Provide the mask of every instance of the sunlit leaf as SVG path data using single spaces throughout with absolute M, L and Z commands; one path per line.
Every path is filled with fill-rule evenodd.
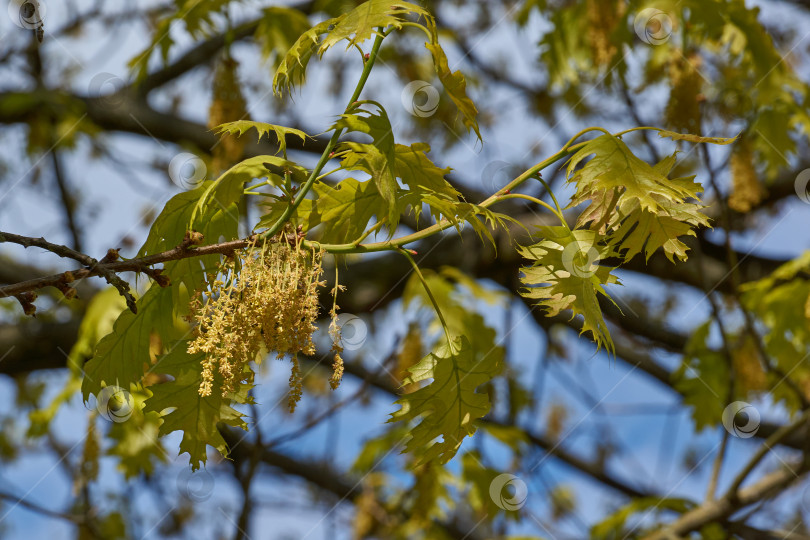
M 188 453 L 192 469 L 196 469 L 207 461 L 207 446 L 212 446 L 223 455 L 227 455 L 228 448 L 217 426 L 220 422 L 226 425 L 248 429 L 242 414 L 231 407 L 233 403 L 248 403 L 248 385 L 243 385 L 238 392 L 223 398 L 220 387 L 215 388 L 208 397 L 200 397 L 199 392 L 202 376 L 204 353 L 192 354 L 187 353 L 188 341 L 182 340 L 175 343 L 167 354 L 158 359 L 154 368 L 154 372 L 170 375 L 173 380 L 156 384 L 149 387 L 153 395 L 147 399 L 144 413 L 152 412 L 160 414 L 162 419 L 159 430 L 161 436 L 177 431 L 183 431 L 183 438 L 180 444 L 180 453 Z M 217 376 L 214 382 L 221 383 L 221 377 Z
M 300 138 L 303 144 L 309 136 L 303 131 L 293 128 L 266 123 L 246 120 L 239 120 L 219 125 L 215 130 L 218 134 L 222 135 L 226 133 L 240 136 L 251 129 L 257 129 L 259 141 L 265 134 L 270 138 L 270 133 L 274 134 L 279 147 L 279 151 L 286 156 L 287 144 L 286 142 L 287 136 L 294 136 Z
M 438 40 L 438 34 L 435 23 L 431 17 L 426 24 L 432 36 L 431 42 L 425 43 L 425 47 L 429 50 L 433 58 L 434 68 L 445 90 L 458 109 L 462 116 L 463 123 L 468 131 L 473 130 L 480 142 L 481 138 L 477 118 L 478 112 L 475 105 L 467 93 L 465 76 L 459 71 L 451 72 L 447 57 Z
M 612 268 L 598 265 L 599 261 L 608 256 L 609 250 L 601 245 L 599 236 L 594 230 L 570 230 L 565 226 L 547 227 L 538 227 L 538 234 L 546 239 L 534 245 L 518 248 L 523 257 L 533 262 L 531 266 L 521 268 L 521 282 L 528 287 L 520 292 L 522 296 L 535 300 L 537 305 L 545 309 L 548 316 L 554 316 L 567 309 L 572 310 L 573 316 L 583 315 L 582 332 L 590 332 L 598 348 L 603 346 L 612 351 L 613 344 L 598 302 L 598 295 L 609 297 L 602 286 L 619 282 L 617 277 L 611 273 Z
M 487 382 L 500 372 L 502 365 L 496 361 L 495 356 L 486 356 L 479 361 L 475 360 L 469 340 L 461 335 L 451 344 L 444 344 L 409 370 L 410 375 L 405 379 L 404 384 L 412 384 L 431 379 L 430 384 L 404 396 L 397 401 L 401 409 L 393 413 L 390 421 L 421 420 L 412 430 L 410 439 L 406 445 L 406 451 L 414 453 L 420 463 L 436 460 L 439 464 L 448 462 L 456 453 L 464 438 L 476 432 L 474 421 L 486 415 L 491 408 L 487 395 L 477 391 L 478 387 Z

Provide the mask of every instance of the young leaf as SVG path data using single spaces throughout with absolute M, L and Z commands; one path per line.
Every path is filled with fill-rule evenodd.
M 755 315 L 764 329 L 762 340 L 769 358 L 779 367 L 778 372 L 788 374 L 792 380 L 803 381 L 810 379 L 810 368 L 805 360 L 810 352 L 810 300 L 810 251 L 806 251 L 798 257 L 781 265 L 767 277 L 741 285 L 742 303 L 749 312 Z M 784 401 L 789 410 L 798 410 L 801 406 L 789 384 L 777 384 L 773 382 L 771 387 L 774 401 Z
M 468 131 L 472 129 L 480 141 L 481 135 L 476 117 L 478 113 L 476 106 L 468 96 L 466 90 L 466 81 L 461 71 L 451 72 L 449 66 L 447 57 L 438 40 L 438 33 L 435 23 L 432 18 L 428 18 L 427 26 L 432 38 L 431 42 L 425 43 L 425 47 L 430 51 L 433 59 L 434 68 L 445 90 L 462 115 L 463 123 Z
M 370 176 L 379 195 L 385 203 L 385 215 L 388 219 L 388 225 L 391 235 L 399 222 L 400 212 L 397 203 L 397 191 L 398 185 L 393 167 L 392 157 L 373 144 L 349 142 L 343 144 L 341 148 L 348 151 L 343 157 L 341 165 L 344 169 L 364 172 Z
M 309 60 L 316 51 L 322 34 L 324 34 L 346 15 L 326 20 L 314 26 L 302 34 L 288 51 L 279 65 L 274 75 L 273 82 L 273 89 L 275 94 L 281 96 L 284 90 L 291 91 L 294 87 L 302 85 L 305 80 L 306 70 Z
M 154 50 L 159 50 L 163 63 L 168 62 L 170 49 L 174 42 L 172 29 L 173 23 L 182 23 L 186 30 L 193 38 L 198 39 L 211 33 L 216 28 L 215 16 L 227 9 L 233 0 L 208 0 L 204 2 L 197 0 L 174 0 L 175 9 L 170 10 L 170 15 L 160 20 L 156 25 L 152 40 L 148 47 L 129 62 L 129 67 L 136 71 L 139 79 L 143 77 L 148 73 L 149 61 Z
M 290 223 L 296 227 L 301 227 L 302 232 L 307 232 L 320 224 L 320 218 L 313 211 L 313 199 L 303 199 L 290 217 Z M 274 200 L 273 202 L 261 204 L 268 211 L 260 219 L 254 228 L 256 231 L 272 227 L 281 217 L 286 209 L 290 204 L 289 200 Z M 313 191 L 317 189 L 318 184 L 313 185 Z
M 289 171 L 293 181 L 297 183 L 303 183 L 308 175 L 307 171 L 295 163 L 276 156 L 263 155 L 246 159 L 230 168 L 214 182 L 206 183 L 207 187 L 200 194 L 195 208 L 191 215 L 188 225 L 191 229 L 196 225 L 195 218 L 226 210 L 240 201 L 245 183 L 252 180 L 266 177 L 271 184 L 276 186 L 284 184 L 284 171 Z
M 147 399 L 144 413 L 153 412 L 161 415 L 160 435 L 163 436 L 178 430 L 183 432 L 183 438 L 180 444 L 180 453 L 188 453 L 192 469 L 196 470 L 207 458 L 206 453 L 207 445 L 216 448 L 222 455 L 227 456 L 228 448 L 217 427 L 220 422 L 230 426 L 247 429 L 243 415 L 231 407 L 231 403 L 247 403 L 249 386 L 244 384 L 238 393 L 223 397 L 220 388 L 215 388 L 208 397 L 200 397 L 199 392 L 202 374 L 203 353 L 191 355 L 187 352 L 188 341 L 182 340 L 175 343 L 168 354 L 158 359 L 154 368 L 155 372 L 171 375 L 173 380 L 150 386 L 153 395 Z
M 261 45 L 262 57 L 273 60 L 286 53 L 300 36 L 309 29 L 310 25 L 306 15 L 301 10 L 280 6 L 271 6 L 263 9 L 261 18 L 253 37 Z
M 638 201 L 642 210 L 656 211 L 661 208 L 660 201 L 680 202 L 687 198 L 697 198 L 696 190 L 671 182 L 665 175 L 634 155 L 621 139 L 612 135 L 604 134 L 590 141 L 570 158 L 567 168 L 568 182 L 576 184 L 576 193 L 569 207 L 574 206 L 593 197 L 615 189 L 619 191 L 621 197 Z M 594 155 L 580 170 L 575 169 L 585 158 Z M 603 205 L 603 212 L 598 214 L 599 222 L 610 209 Z
M 676 141 L 681 140 L 696 143 L 707 143 L 721 145 L 727 145 L 737 140 L 739 135 L 731 138 L 715 137 L 706 137 L 685 133 L 678 133 L 666 130 L 660 130 L 658 133 L 661 138 L 669 138 Z
M 88 306 L 81 323 L 76 341 L 70 351 L 68 358 L 68 363 L 71 369 L 79 369 L 85 359 L 92 357 L 97 343 L 101 339 L 112 331 L 114 322 L 127 306 L 125 302 L 115 287 L 109 287 L 94 295 Z
M 241 196 L 241 189 L 237 191 L 231 187 L 218 191 L 216 182 L 206 181 L 195 189 L 177 194 L 169 200 L 153 224 L 145 242 L 141 248 L 138 256 L 144 256 L 173 249 L 182 242 L 187 231 L 194 230 L 201 233 L 207 242 L 215 242 L 222 238 L 229 240 L 235 238 L 238 232 L 237 212 L 233 201 Z M 167 262 L 164 266 L 164 273 L 173 283 L 186 285 L 187 292 L 195 290 L 200 287 L 204 278 L 205 268 L 213 268 L 219 260 L 219 255 L 208 255 L 203 257 L 189 258 Z M 179 287 L 170 287 L 171 296 L 176 304 L 181 292 Z M 204 203 L 208 198 L 216 204 Z
M 634 155 L 620 138 L 610 135 L 602 135 L 590 141 L 570 158 L 567 170 L 570 182 L 576 184 L 576 194 L 572 197 L 569 208 L 590 200 L 590 204 L 578 218 L 577 228 L 590 223 L 590 229 L 610 234 L 610 243 L 618 250 L 624 251 L 627 260 L 644 250 L 647 259 L 659 248 L 663 248 L 668 258 L 674 261 L 675 256 L 682 260 L 686 259 L 686 247 L 677 237 L 684 235 L 694 235 L 693 228 L 710 225 L 699 204 L 687 203 L 687 199 L 697 199 L 702 187 L 693 181 L 694 177 L 671 179 L 666 177 L 675 162 L 675 154 L 665 158 L 657 165 L 651 166 Z M 589 155 L 594 155 L 580 170 L 575 168 Z
M 287 144 L 286 140 L 288 136 L 295 136 L 300 138 L 304 144 L 309 136 L 303 131 L 293 128 L 266 123 L 244 120 L 239 120 L 222 124 L 215 128 L 216 133 L 222 135 L 227 133 L 230 134 L 240 136 L 252 128 L 257 129 L 259 141 L 265 135 L 269 136 L 270 132 L 274 133 L 280 151 L 286 157 Z
M 554 316 L 564 309 L 572 309 L 573 315 L 584 315 L 582 332 L 590 331 L 598 348 L 605 346 L 609 351 L 613 351 L 613 344 L 599 306 L 597 293 L 609 297 L 602 286 L 606 284 L 619 283 L 618 278 L 611 274 L 611 268 L 597 265 L 598 261 L 608 256 L 609 250 L 600 245 L 600 237 L 594 230 L 570 230 L 565 226 L 539 227 L 539 233 L 547 239 L 534 245 L 519 248 L 520 254 L 533 262 L 532 266 L 520 268 L 523 275 L 521 281 L 529 287 L 521 292 L 522 296 L 537 300 L 537 305 L 545 308 L 548 316 Z
M 412 384 L 431 379 L 431 383 L 399 399 L 396 403 L 402 408 L 392 414 L 390 421 L 415 420 L 421 416 L 421 422 L 413 428 L 405 450 L 414 454 L 418 465 L 436 460 L 438 464 L 446 463 L 455 455 L 464 437 L 472 435 L 476 430 L 473 422 L 490 412 L 490 402 L 486 394 L 477 392 L 476 389 L 499 373 L 502 367 L 494 355 L 486 356 L 479 361 L 475 360 L 470 342 L 464 335 L 454 338 L 453 344 L 445 343 L 435 353 L 431 353 L 409 370 L 410 375 L 404 380 L 403 384 Z
M 396 164 L 395 146 L 392 128 L 386 112 L 382 106 L 375 103 L 378 110 L 377 114 L 362 109 L 353 114 L 343 114 L 332 128 L 364 133 L 372 137 L 373 141 L 369 144 L 349 142 L 342 146 L 351 150 L 343 158 L 342 167 L 348 170 L 362 170 L 371 176 L 380 195 L 387 204 L 387 215 L 391 230 L 398 222 L 399 211 L 396 204 L 398 184 L 396 180 L 397 173 L 395 168 Z
M 444 195 L 454 200 L 459 200 L 460 194 L 444 177 L 451 172 L 451 168 L 440 168 L 431 161 L 427 154 L 431 149 L 427 143 L 416 143 L 409 146 L 399 144 L 395 145 L 395 166 L 398 176 L 413 191 L 423 189 Z
M 683 396 L 684 404 L 691 408 L 696 431 L 721 423 L 723 410 L 728 403 L 729 377 L 728 363 L 723 353 L 714 349 L 708 345 L 709 335 L 713 321 L 709 320 L 694 330 L 686 345 L 681 366 L 672 376 L 673 387 Z
M 106 454 L 118 457 L 118 469 L 123 472 L 126 479 L 130 479 L 142 474 L 150 475 L 154 471 L 156 463 L 167 462 L 167 453 L 159 439 L 159 431 L 160 417 L 157 413 L 150 411 L 146 413 L 143 409 L 148 390 L 131 392 L 133 403 L 130 416 L 123 422 L 113 422 L 107 436 L 115 443 L 107 450 Z
M 428 12 L 422 8 L 412 3 L 387 0 L 367 0 L 348 13 L 337 22 L 334 27 L 323 40 L 318 51 L 320 55 L 343 39 L 348 40 L 347 49 L 353 46 L 362 43 L 378 33 L 377 28 L 384 28 L 390 26 L 401 28 L 406 14 L 428 17 Z
M 172 288 L 162 288 L 154 283 L 147 292 L 137 301 L 138 313 L 135 314 L 128 310 L 123 311 L 113 325 L 113 330 L 98 342 L 94 357 L 85 364 L 82 390 L 85 401 L 92 394 L 97 394 L 105 386 L 118 386 L 129 392 L 130 384 L 136 384 L 140 382 L 150 361 L 150 334 L 157 331 L 164 338 L 171 336 L 173 325 Z
M 386 204 L 372 181 L 360 182 L 351 178 L 343 179 L 335 188 L 324 184 L 315 184 L 313 189 L 317 195 L 314 205 L 314 218 L 325 225 L 321 240 L 325 243 L 341 243 L 350 242 L 359 238 L 363 233 L 372 217 L 376 215 L 380 218 L 386 216 Z M 314 221 L 310 220 L 310 226 Z

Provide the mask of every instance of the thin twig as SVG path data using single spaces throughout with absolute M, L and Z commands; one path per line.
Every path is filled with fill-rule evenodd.
M 810 411 L 806 411 L 792 423 L 781 427 L 765 440 L 742 470 L 738 473 L 727 492 L 727 497 L 731 497 L 737 492 L 744 481 L 748 476 L 767 454 L 781 441 L 802 427 L 805 426 L 810 418 Z
M 51 252 L 64 258 L 71 258 L 86 266 L 95 275 L 103 276 L 109 284 L 115 287 L 126 300 L 128 307 L 136 313 L 136 304 L 135 299 L 130 292 L 129 284 L 118 276 L 113 270 L 108 269 L 106 265 L 87 255 L 66 246 L 49 242 L 42 238 L 33 238 L 0 231 L 0 243 L 7 242 L 15 243 L 27 247 L 38 247 Z M 46 284 L 56 286 L 68 297 L 73 297 L 67 293 L 71 290 L 67 285 L 76 279 L 79 271 L 72 273 L 64 273 L 59 280 Z M 35 289 L 26 289 L 17 293 L 3 294 L 0 289 L 0 297 L 10 296 Z M 117 251 L 114 255 L 117 259 Z
M 77 524 L 81 524 L 85 523 L 85 519 L 82 515 L 63 513 L 45 508 L 37 504 L 33 503 L 9 493 L 0 491 L 0 500 L 5 500 L 11 502 L 15 506 L 21 506 L 43 515 L 68 521 Z
M 236 250 L 248 247 L 253 241 L 252 237 L 246 239 L 242 239 L 204 246 L 195 247 L 182 244 L 170 250 L 155 254 L 133 259 L 103 263 L 97 263 L 91 266 L 77 269 L 70 272 L 72 278 L 77 280 L 93 276 L 103 276 L 107 274 L 131 271 L 136 272 L 146 272 L 151 265 L 193 257 L 199 257 L 212 254 L 229 254 Z M 49 276 L 42 277 L 0 287 L 0 298 L 13 296 L 51 286 L 58 287 L 66 283 L 66 272 Z M 0 238 L 8 238 L 7 233 L 0 232 Z
M 63 171 L 60 156 L 56 148 L 51 154 L 54 175 L 59 192 L 67 223 L 72 239 L 74 250 L 82 251 L 82 244 L 78 226 L 76 220 L 74 210 L 74 201 L 70 194 L 65 175 Z

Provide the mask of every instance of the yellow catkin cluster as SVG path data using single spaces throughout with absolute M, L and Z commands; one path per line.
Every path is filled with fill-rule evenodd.
M 732 351 L 732 357 L 735 376 L 738 385 L 745 390 L 761 391 L 767 389 L 767 376 L 760 362 L 756 344 L 751 336 L 744 336 Z
M 619 22 L 623 19 L 626 9 L 626 3 L 613 0 L 588 0 L 586 6 L 589 30 L 588 35 L 594 59 L 594 63 L 598 66 L 608 65 L 616 54 L 617 48 L 611 37 Z
M 249 363 L 256 359 L 261 350 L 275 351 L 280 359 L 288 354 L 293 356 L 293 371 L 290 380 L 290 407 L 292 411 L 301 395 L 301 371 L 296 356 L 299 352 L 311 356 L 315 351 L 312 336 L 319 309 L 318 288 L 324 284 L 320 281 L 322 253 L 316 250 L 307 251 L 282 241 L 251 248 L 223 264 L 216 276 L 211 276 L 209 290 L 204 294 L 198 294 L 191 305 L 196 334 L 188 349 L 189 353 L 206 353 L 199 394 L 206 397 L 212 393 L 216 371 L 222 376 L 222 395 L 235 390 L 249 375 Z
M 669 75 L 670 81 L 670 97 L 665 112 L 667 124 L 676 131 L 698 134 L 701 132 L 701 112 L 700 105 L 703 99 L 702 89 L 703 79 L 700 73 L 701 59 L 699 55 L 694 54 L 687 58 L 682 56 L 680 51 L 676 51 L 676 55 L 670 65 Z
M 731 209 L 741 213 L 746 213 L 761 202 L 767 193 L 759 180 L 754 165 L 752 151 L 747 141 L 742 140 L 736 146 L 731 156 L 730 167 L 732 178 L 732 188 L 728 202 Z
M 214 73 L 212 89 L 212 101 L 209 111 L 209 118 L 208 127 L 212 129 L 223 123 L 240 120 L 247 118 L 246 102 L 242 94 L 237 73 L 239 63 L 227 56 L 219 61 Z M 227 169 L 233 164 L 241 160 L 246 140 L 232 135 L 224 135 L 220 143 L 214 147 L 213 152 L 212 168 L 217 174 Z

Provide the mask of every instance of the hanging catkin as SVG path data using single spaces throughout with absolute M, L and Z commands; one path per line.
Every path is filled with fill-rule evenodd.
M 301 394 L 301 376 L 296 354 L 312 355 L 316 352 L 312 337 L 319 309 L 318 288 L 324 284 L 320 280 L 322 255 L 320 251 L 302 249 L 285 241 L 281 241 L 252 248 L 225 261 L 215 276 L 211 276 L 208 291 L 196 295 L 191 304 L 191 316 L 195 326 L 195 337 L 188 347 L 188 353 L 205 353 L 201 384 L 199 390 L 201 396 L 211 395 L 217 371 L 222 378 L 222 394 L 236 390 L 249 374 L 248 365 L 263 349 L 276 352 L 279 359 L 288 354 L 292 356 L 293 370 L 291 378 L 291 410 Z
M 618 50 L 612 39 L 612 35 L 623 18 L 626 10 L 626 3 L 613 0 L 587 0 L 586 6 L 589 32 L 586 36 L 589 40 L 595 64 L 599 66 L 608 66 Z
M 238 62 L 227 55 L 220 59 L 215 68 L 212 89 L 212 102 L 210 107 L 208 127 L 212 129 L 224 123 L 248 118 L 245 101 L 241 91 L 238 76 Z M 233 135 L 225 134 L 213 150 L 212 168 L 217 175 L 242 159 L 245 141 Z
M 728 203 L 730 208 L 741 213 L 746 213 L 761 202 L 767 193 L 759 180 L 754 167 L 752 151 L 747 141 L 743 139 L 736 144 L 731 156 L 730 167 L 732 178 L 732 188 Z
M 685 58 L 680 51 L 676 51 L 670 66 L 669 74 L 670 80 L 670 96 L 665 112 L 666 121 L 669 127 L 676 131 L 695 134 L 701 134 L 701 114 L 700 105 L 702 97 L 702 91 L 703 79 L 700 73 L 701 59 L 699 55 L 693 54 Z

